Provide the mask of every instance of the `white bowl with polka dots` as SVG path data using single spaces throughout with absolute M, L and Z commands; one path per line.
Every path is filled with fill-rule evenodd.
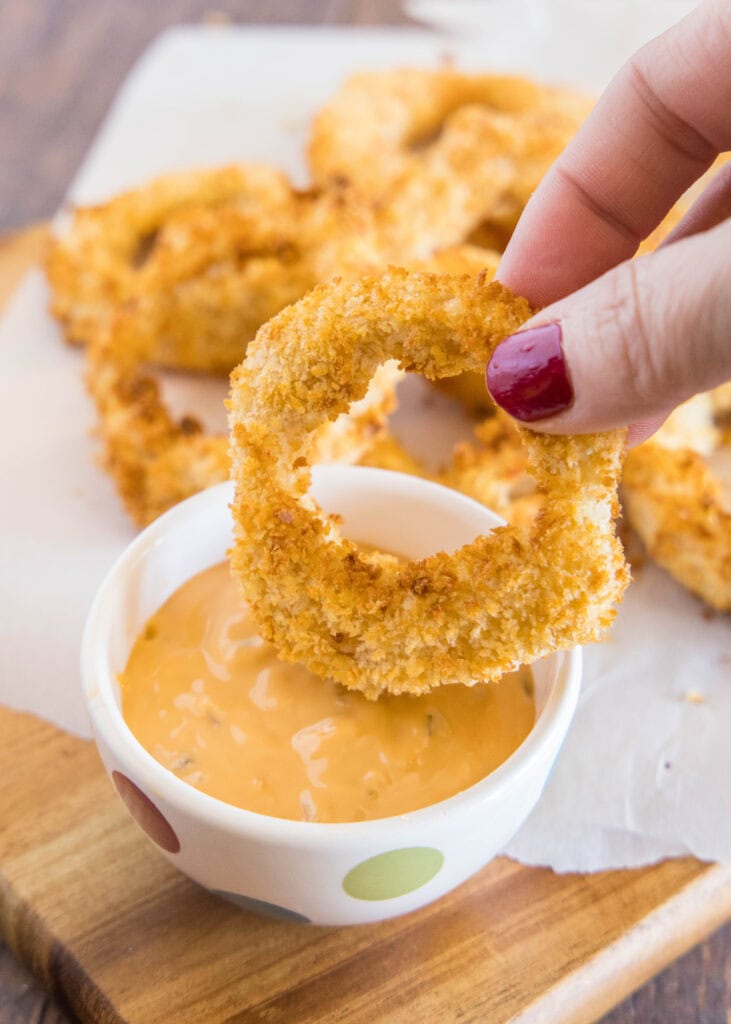
M 362 924 L 406 913 L 437 899 L 482 868 L 516 832 L 538 800 L 570 724 L 578 700 L 582 657 L 579 649 L 555 654 L 533 665 L 537 717 L 531 732 L 510 758 L 478 783 L 445 801 L 406 814 L 364 822 L 330 824 L 279 819 L 236 808 L 194 789 L 158 763 L 135 738 L 122 717 L 117 675 L 124 669 L 133 643 L 149 617 L 191 576 L 223 560 L 231 541 L 231 484 L 222 484 L 181 503 L 142 532 L 117 561 L 102 584 L 89 615 L 82 644 L 82 676 L 95 739 L 110 778 L 136 821 L 172 864 L 205 887 L 245 907 L 277 917 L 325 925 Z M 414 477 L 378 469 L 330 466 L 314 470 L 312 493 L 323 508 L 343 516 L 342 532 L 354 539 L 413 558 L 456 548 L 503 522 L 484 507 L 459 493 Z

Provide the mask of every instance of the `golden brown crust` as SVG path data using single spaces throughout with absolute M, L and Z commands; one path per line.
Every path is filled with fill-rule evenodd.
M 357 273 L 375 260 L 373 213 L 346 191 L 295 192 L 281 173 L 269 168 L 248 166 L 167 175 L 100 206 L 77 210 L 69 230 L 52 244 L 47 263 L 53 313 L 60 319 L 70 339 L 88 344 L 87 383 L 98 409 L 103 466 L 112 474 L 128 513 L 142 526 L 178 501 L 229 476 L 228 439 L 207 435 L 194 415 L 174 420 L 164 405 L 158 385 L 146 368 L 146 363 L 226 373 L 241 359 L 249 340 L 261 324 L 333 271 Z M 317 457 L 321 461 L 353 461 L 379 433 L 394 402 L 395 372 L 385 368 L 359 409 L 321 433 Z
M 352 189 L 295 191 L 281 173 L 265 167 L 233 167 L 166 175 L 99 206 L 77 209 L 67 230 L 52 242 L 45 265 L 51 290 L 51 311 L 61 322 L 69 342 L 88 343 L 108 331 L 110 322 L 124 316 L 126 336 L 133 342 L 138 359 L 164 366 L 226 374 L 238 363 L 259 326 L 318 283 L 335 275 L 352 277 L 384 267 L 389 260 L 407 264 L 426 257 L 439 269 L 482 265 L 497 266 L 494 255 L 471 245 L 431 253 L 440 231 L 407 222 L 405 209 L 396 232 L 393 211 L 375 208 L 359 199 Z
M 353 75 L 314 119 L 308 153 L 314 180 L 323 185 L 345 181 L 393 212 L 390 230 L 394 250 L 402 247 L 404 230 L 427 240 L 432 248 L 472 240 L 502 249 L 528 199 L 546 170 L 573 136 L 592 105 L 576 92 L 543 86 L 519 77 L 463 73 L 452 69 L 433 70 L 408 68 Z
M 144 365 L 137 349 L 138 335 L 136 324 L 121 314 L 87 349 L 87 386 L 100 414 L 97 433 L 102 445 L 101 462 L 113 479 L 129 516 L 142 527 L 179 501 L 228 478 L 230 469 L 228 437 L 208 434 L 194 416 L 187 415 L 174 420 L 163 401 L 158 383 Z M 400 375 L 394 364 L 381 367 L 366 396 L 335 423 L 327 424 L 316 435 L 312 457 L 319 462 L 354 462 L 383 430 L 395 403 L 395 386 Z
M 308 150 L 308 158 L 315 180 L 321 184 L 343 179 L 358 184 L 368 195 L 383 193 L 399 178 L 411 158 L 428 151 L 449 130 L 451 118 L 464 107 L 480 108 L 486 113 L 518 117 L 527 112 L 539 112 L 548 119 L 557 114 L 571 118 L 575 127 L 586 115 L 591 103 L 577 92 L 549 87 L 522 77 L 490 74 L 472 74 L 452 69 L 397 68 L 384 71 L 364 72 L 351 76 L 319 112 L 313 122 Z
M 722 485 L 710 469 L 705 458 L 724 437 L 713 425 L 713 408 L 723 408 L 729 391 L 726 386 L 717 393 L 700 395 L 681 406 L 651 439 L 629 452 L 622 481 L 622 503 L 630 522 L 642 539 L 651 558 L 688 589 L 719 611 L 731 611 L 731 514 L 726 510 Z
M 99 412 L 103 466 L 112 474 L 128 513 L 142 526 L 178 501 L 228 477 L 229 463 L 226 438 L 208 436 L 194 415 L 174 421 L 163 404 L 159 386 L 146 368 L 148 362 L 188 369 L 226 372 L 242 358 L 247 343 L 261 324 L 335 270 L 355 276 L 380 261 L 375 214 L 346 190 L 296 193 L 279 173 L 265 168 L 233 167 L 167 176 L 97 207 L 78 210 L 70 230 L 52 246 L 47 265 L 54 313 L 62 320 L 70 338 L 88 343 L 87 382 Z M 318 461 L 354 461 L 379 434 L 393 405 L 397 374 L 384 367 L 362 407 L 324 431 L 318 443 Z M 495 265 L 495 256 L 471 246 L 433 254 L 434 265 Z
M 246 345 L 261 324 L 321 280 L 338 273 L 356 273 L 381 264 L 373 211 L 349 190 L 297 192 L 281 173 L 267 167 L 235 166 L 212 170 L 166 175 L 99 206 L 77 210 L 67 230 L 52 243 L 45 266 L 52 293 L 51 312 L 61 321 L 69 341 L 88 343 L 106 329 L 109 320 L 124 310 L 130 330 L 134 324 L 136 347 L 146 361 L 179 368 L 227 373 L 243 356 Z
M 484 272 L 488 280 L 493 280 L 500 261 L 501 252 L 474 244 L 459 244 L 436 250 L 427 257 L 402 261 L 405 269 L 450 274 L 459 274 Z M 482 370 L 478 372 L 470 372 L 432 382 L 439 391 L 460 402 L 471 416 L 479 418 L 493 412 L 495 407 L 486 388 L 485 374 Z
M 76 209 L 69 226 L 51 245 L 45 266 L 51 290 L 51 312 L 61 321 L 69 341 L 85 343 L 96 336 L 114 311 L 140 297 L 159 293 L 163 281 L 171 288 L 187 285 L 194 275 L 191 260 L 201 260 L 201 248 L 191 250 L 190 243 L 196 236 L 198 220 L 214 212 L 231 227 L 226 240 L 231 241 L 234 220 L 250 222 L 255 215 L 274 223 L 289 201 L 289 188 L 282 174 L 265 167 L 226 167 L 214 170 L 167 175 L 97 206 Z M 152 342 L 149 357 L 166 364 L 165 342 Z M 175 354 L 174 365 L 194 367 L 196 361 L 188 358 L 184 343 Z M 221 259 L 225 242 L 215 255 Z M 204 247 L 202 259 L 209 258 Z
M 232 564 L 264 635 L 276 643 L 282 656 L 375 697 L 384 690 L 420 692 L 440 683 L 491 680 L 552 650 L 594 639 L 610 621 L 629 577 L 612 524 L 617 511 L 616 488 L 624 447 L 623 432 L 579 437 L 549 437 L 521 431 L 537 484 L 550 498 L 530 530 L 506 526 L 448 556 L 441 554 L 401 566 L 372 558 L 338 536 L 335 526 L 306 499 L 312 434 L 363 394 L 378 364 L 395 357 L 403 367 L 435 377 L 479 369 L 501 339 L 518 328 L 532 315 L 527 303 L 481 276 L 447 277 L 391 269 L 380 277 L 322 285 L 262 327 L 232 379 L 230 410 L 235 529 Z

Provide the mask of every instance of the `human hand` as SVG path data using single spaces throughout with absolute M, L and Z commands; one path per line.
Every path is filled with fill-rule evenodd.
M 614 79 L 579 133 L 546 176 L 526 208 L 500 264 L 497 278 L 533 303 L 546 307 L 521 330 L 498 346 L 487 368 L 488 388 L 497 403 L 535 429 L 552 433 L 591 432 L 630 424 L 630 444 L 646 439 L 680 401 L 731 378 L 731 163 L 725 166 L 657 252 L 631 260 L 638 245 L 657 225 L 681 194 L 708 168 L 717 154 L 731 147 L 731 7 L 726 0 L 706 0 L 685 19 L 640 50 Z

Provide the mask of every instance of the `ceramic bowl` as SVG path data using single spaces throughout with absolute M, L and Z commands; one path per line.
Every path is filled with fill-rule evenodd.
M 170 861 L 201 885 L 246 907 L 278 917 L 324 925 L 359 924 L 403 914 L 435 900 L 474 874 L 507 843 L 536 804 L 568 729 L 578 698 L 581 670 L 580 650 L 556 653 L 533 665 L 537 719 L 527 738 L 507 761 L 475 785 L 444 801 L 407 814 L 366 822 L 330 824 L 279 819 L 233 807 L 194 789 L 159 764 L 138 742 L 122 718 L 117 674 L 124 669 L 132 645 L 148 618 L 191 576 L 223 560 L 231 541 L 231 485 L 224 484 L 199 494 L 175 507 L 142 532 L 116 562 L 99 590 L 88 617 L 82 644 L 82 674 L 94 735 L 110 778 L 133 818 Z M 343 532 L 351 538 L 411 557 L 422 557 L 440 549 L 451 551 L 503 522 L 481 505 L 456 492 L 417 478 L 378 469 L 331 466 L 316 468 L 311 492 L 323 508 L 343 516 Z

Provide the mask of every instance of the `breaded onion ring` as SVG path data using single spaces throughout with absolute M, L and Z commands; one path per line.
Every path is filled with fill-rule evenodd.
M 465 242 L 504 249 L 530 196 L 550 166 L 576 132 L 580 122 L 557 114 L 549 118 L 542 111 L 526 111 L 519 116 L 496 113 L 477 106 L 467 106 L 453 113 L 439 139 L 425 152 L 416 157 L 390 188 L 387 198 L 381 200 L 384 243 L 398 252 L 406 248 L 414 251 L 419 241 L 431 248 Z
M 139 338 L 136 321 L 123 312 L 110 324 L 107 330 L 87 347 L 87 387 L 96 404 L 100 420 L 96 432 L 102 443 L 101 462 L 113 479 L 128 515 L 142 527 L 178 502 L 229 477 L 230 465 L 227 436 L 207 434 L 199 420 L 189 414 L 175 420 L 164 405 L 158 382 L 144 366 L 142 355 L 136 348 Z M 334 423 L 326 424 L 316 435 L 312 458 L 318 462 L 355 462 L 385 428 L 387 418 L 395 404 L 395 387 L 400 374 L 393 363 L 381 367 L 365 397 Z
M 499 265 L 501 254 L 493 249 L 473 244 L 460 244 L 436 250 L 426 258 L 408 260 L 403 262 L 405 269 L 450 274 L 459 274 L 484 272 L 489 280 L 493 279 Z M 482 417 L 493 411 L 494 407 L 485 382 L 485 375 L 483 371 L 465 373 L 454 377 L 433 381 L 437 389 L 460 402 L 469 414 L 476 418 Z
M 52 243 L 46 262 L 46 271 L 52 292 L 51 311 L 61 322 L 70 341 L 84 343 L 95 337 L 114 309 L 150 289 L 149 278 L 157 276 L 150 268 L 151 257 L 164 252 L 166 263 L 170 263 L 171 249 L 181 251 L 188 262 L 200 254 L 176 243 L 175 227 L 169 240 L 163 237 L 165 226 L 193 211 L 226 211 L 239 216 L 265 213 L 268 222 L 275 222 L 289 201 L 289 185 L 282 174 L 270 168 L 252 166 L 165 175 L 145 185 L 122 194 L 103 204 L 77 209 L 67 229 Z M 174 365 L 188 365 L 183 353 L 174 359 Z M 154 353 L 162 364 L 166 362 L 163 342 L 161 352 Z M 168 269 L 165 275 L 170 283 L 173 276 Z
M 527 111 L 541 113 L 548 119 L 557 113 L 579 120 L 586 116 L 588 100 L 575 92 L 546 86 L 521 77 L 489 74 L 472 74 L 452 69 L 401 68 L 355 74 L 348 79 L 314 118 L 308 150 L 308 156 L 315 180 L 321 184 L 344 180 L 355 183 L 371 194 L 385 190 L 399 177 L 410 160 L 441 138 L 451 115 L 466 106 L 479 106 L 491 112 L 517 116 Z
M 103 331 L 121 308 L 136 324 L 136 350 L 147 361 L 172 367 L 227 373 L 239 362 L 259 326 L 318 282 L 335 274 L 356 273 L 382 264 L 373 211 L 347 190 L 297 192 L 282 174 L 267 167 L 241 166 L 166 175 L 99 206 L 77 210 L 68 229 L 52 245 L 45 265 L 52 294 L 51 311 L 61 321 L 69 341 L 87 343 Z
M 232 565 L 263 634 L 277 645 L 281 656 L 374 697 L 383 691 L 420 693 L 438 684 L 491 680 L 550 651 L 596 638 L 613 617 L 613 608 L 629 577 L 612 524 L 617 511 L 616 489 L 624 447 L 623 432 L 579 437 L 551 437 L 522 432 L 535 481 L 548 495 L 547 507 L 528 532 L 505 526 L 448 556 L 443 553 L 404 565 L 360 552 L 306 496 L 313 434 L 363 395 L 376 368 L 389 358 L 399 359 L 402 368 L 438 377 L 483 367 L 496 344 L 531 316 L 527 303 L 481 277 L 434 276 L 392 269 L 381 277 L 321 286 L 262 327 L 232 379 L 230 414 L 235 531 Z
M 476 242 L 503 249 L 528 198 L 547 169 L 575 133 L 592 105 L 585 97 L 568 90 L 544 86 L 522 78 L 482 74 L 469 74 L 446 68 L 435 70 L 409 68 L 360 74 L 349 79 L 314 119 L 308 153 L 314 180 L 323 186 L 348 182 L 393 213 L 397 247 L 402 243 L 398 231 L 408 227 L 433 247 L 468 241 L 471 232 L 478 232 Z
M 622 483 L 622 503 L 630 523 L 641 537 L 651 558 L 689 590 L 719 611 L 731 611 L 731 515 L 725 502 L 723 488 L 705 460 L 718 445 L 729 441 L 713 424 L 714 409 L 722 409 L 728 393 L 726 385 L 716 397 L 714 392 L 699 395 L 679 408 L 653 437 L 628 453 Z

